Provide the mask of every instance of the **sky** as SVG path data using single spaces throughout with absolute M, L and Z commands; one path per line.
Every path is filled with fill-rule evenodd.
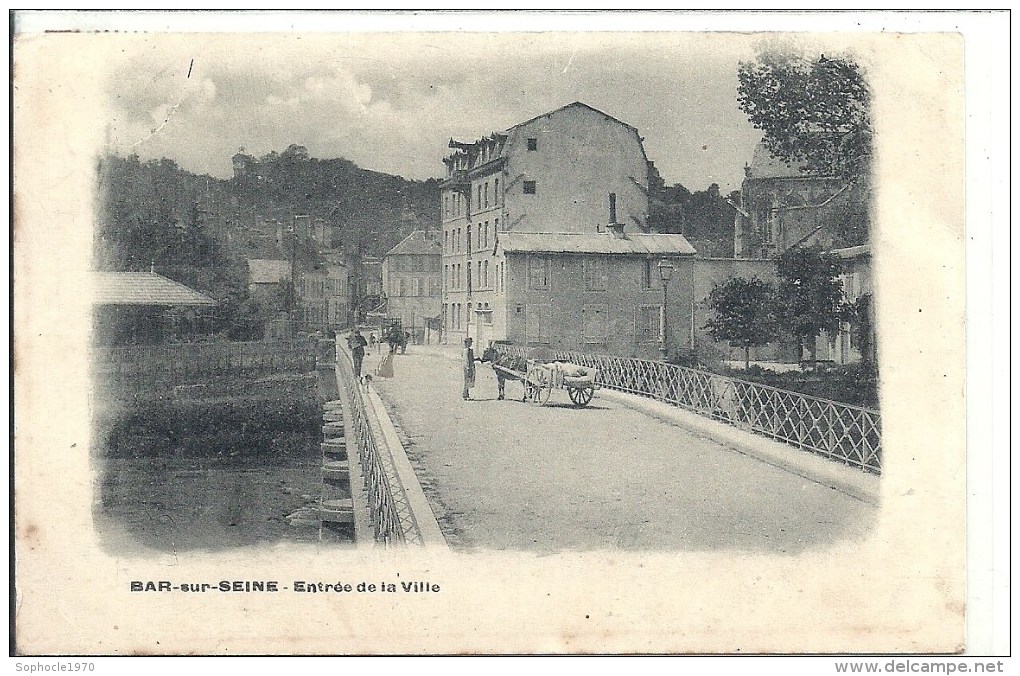
M 136 153 L 143 159 L 170 157 L 186 170 L 225 178 L 231 175 L 231 158 L 239 149 L 256 156 L 303 144 L 314 158 L 344 157 L 365 168 L 415 179 L 443 176 L 449 138 L 470 141 L 578 100 L 638 128 L 647 153 L 669 185 L 678 182 L 695 191 L 717 182 L 725 191 L 737 189 L 760 135 L 748 122 L 736 101 L 738 63 L 755 57 L 755 40 L 739 34 L 633 33 L 404 33 L 139 35 L 119 37 L 109 60 L 107 146 L 120 154 Z

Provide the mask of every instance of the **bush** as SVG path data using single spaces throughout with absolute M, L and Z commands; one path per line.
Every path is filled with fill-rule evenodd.
M 873 366 L 861 364 L 854 364 L 829 367 L 824 371 L 806 372 L 802 371 L 776 372 L 754 365 L 747 369 L 738 369 L 723 367 L 711 369 L 717 373 L 774 387 L 789 390 L 816 397 L 868 408 L 877 408 L 879 404 L 877 372 Z
M 317 445 L 320 432 L 321 410 L 316 400 L 291 400 L 246 398 L 220 402 L 151 402 L 138 404 L 115 421 L 105 433 L 105 451 L 114 456 L 159 456 L 172 453 L 193 457 L 241 456 L 246 457 L 287 455 L 303 446 L 295 442 L 295 438 L 304 439 L 311 446 Z

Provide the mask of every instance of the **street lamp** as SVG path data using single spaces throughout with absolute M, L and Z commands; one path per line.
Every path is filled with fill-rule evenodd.
M 665 362 L 668 356 L 667 335 L 667 287 L 674 270 L 673 264 L 667 259 L 661 259 L 658 264 L 658 268 L 660 279 L 662 283 L 663 296 L 662 311 L 660 323 L 660 348 L 662 359 Z

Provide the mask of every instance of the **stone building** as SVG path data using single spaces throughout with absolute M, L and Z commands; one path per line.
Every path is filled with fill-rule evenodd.
M 489 332 L 489 314 L 495 304 L 496 245 L 505 233 L 569 233 L 612 237 L 607 228 L 612 223 L 623 234 L 648 232 L 648 162 L 637 129 L 583 103 L 576 102 L 470 143 L 450 141 L 454 152 L 445 159 L 447 174 L 441 185 L 443 292 L 442 319 L 445 334 L 453 340 L 467 336 L 481 336 Z M 680 247 L 672 253 L 687 255 Z
M 760 142 L 755 149 L 751 163 L 745 167 L 745 174 L 735 220 L 734 255 L 739 258 L 775 258 L 793 246 L 818 245 L 827 250 L 864 244 L 868 236 L 868 210 L 870 194 L 866 181 L 850 184 L 840 177 L 807 173 L 778 159 Z
M 307 327 L 325 331 L 346 328 L 350 323 L 350 292 L 348 266 L 338 262 L 327 262 L 326 264 L 298 273 L 295 285 L 295 290 L 298 320 Z
M 627 234 L 620 225 L 607 232 L 573 233 L 500 233 L 489 278 L 482 277 L 485 291 L 478 295 L 473 309 L 478 321 L 471 326 L 472 336 L 481 345 L 491 339 L 515 343 L 650 359 L 661 359 L 664 347 L 671 356 L 689 352 L 692 346 L 694 250 L 681 234 Z M 663 306 L 663 283 L 658 266 L 664 261 L 668 262 L 667 302 Z M 468 310 L 454 303 L 455 317 Z
M 416 342 L 423 342 L 426 337 L 426 327 L 435 327 L 441 311 L 442 297 L 442 249 L 433 232 L 416 229 L 386 254 L 382 263 L 382 285 L 386 300 L 386 317 L 400 319 L 405 330 L 410 331 Z

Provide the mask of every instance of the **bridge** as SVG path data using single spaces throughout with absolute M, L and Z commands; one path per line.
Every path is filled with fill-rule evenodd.
M 507 400 L 498 400 L 495 374 L 481 363 L 471 400 L 463 401 L 459 351 L 446 346 L 409 346 L 406 353 L 393 356 L 393 377 L 355 383 L 349 355 L 338 347 L 337 374 L 344 406 L 334 419 L 343 419 L 351 470 L 350 482 L 357 540 L 469 549 L 553 551 L 616 548 L 631 550 L 733 550 L 792 554 L 866 536 L 876 517 L 878 499 L 879 443 L 877 413 L 808 398 L 688 370 L 664 371 L 662 364 L 609 359 L 595 364 L 605 385 L 586 408 L 573 406 L 565 391 L 554 391 L 545 406 L 521 401 L 521 383 L 507 383 Z M 362 372 L 373 373 L 383 355 L 369 352 Z M 770 424 L 761 413 L 763 404 L 774 409 Z M 567 355 L 580 362 L 585 355 Z

